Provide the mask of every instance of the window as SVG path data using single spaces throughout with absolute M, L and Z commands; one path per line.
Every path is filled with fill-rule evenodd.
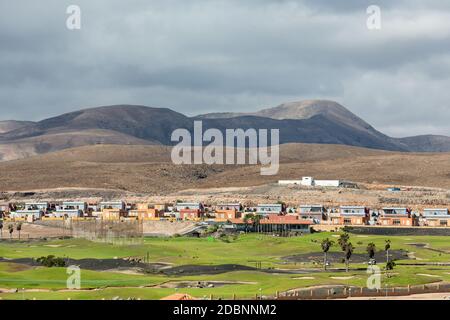
M 351 224 L 352 220 L 351 222 L 351 219 L 348 218 L 344 218 L 344 224 Z
M 401 221 L 398 219 L 393 219 L 393 225 L 401 225 Z
M 447 220 L 440 220 L 440 226 L 447 226 Z

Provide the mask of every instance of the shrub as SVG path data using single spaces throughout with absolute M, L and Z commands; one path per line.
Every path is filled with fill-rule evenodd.
M 46 267 L 64 267 L 66 266 L 66 262 L 63 258 L 52 256 L 54 255 L 50 255 L 46 256 L 43 256 L 39 258 L 36 259 L 36 261 Z

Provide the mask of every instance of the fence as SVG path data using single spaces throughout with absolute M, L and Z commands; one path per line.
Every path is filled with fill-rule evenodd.
M 134 220 L 75 220 L 70 222 L 71 235 L 76 238 L 84 238 L 93 241 L 122 245 L 123 244 L 139 244 L 143 242 L 143 226 L 142 221 Z
M 324 286 L 320 287 L 296 289 L 281 293 L 277 293 L 274 297 L 267 297 L 268 299 L 291 300 L 318 299 L 340 299 L 352 297 L 356 297 L 405 296 L 414 294 L 437 293 L 450 293 L 450 283 L 443 282 L 441 283 L 436 283 L 421 285 L 410 285 L 406 287 L 390 287 L 378 289 L 370 289 L 366 287 L 346 286 Z

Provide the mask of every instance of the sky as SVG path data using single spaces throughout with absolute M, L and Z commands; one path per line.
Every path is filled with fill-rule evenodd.
M 188 115 L 195 115 L 210 112 L 250 112 L 287 102 L 308 99 L 329 99 L 337 101 L 384 133 L 397 137 L 425 134 L 450 134 L 450 1 L 446 0 L 359 0 L 334 1 L 318 0 L 287 1 L 281 0 L 93 0 L 20 0 L 0 2 L 0 120 L 38 120 L 83 108 L 117 104 L 134 104 L 169 108 Z M 81 29 L 69 30 L 65 24 L 70 15 L 66 13 L 68 5 L 78 5 L 81 10 Z M 369 4 L 380 7 L 380 29 L 372 30 L 367 27 Z

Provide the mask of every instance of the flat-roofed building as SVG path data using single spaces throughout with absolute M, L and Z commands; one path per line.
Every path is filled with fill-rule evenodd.
M 125 202 L 120 200 L 118 201 L 103 201 L 99 203 L 98 207 L 100 211 L 103 211 L 105 209 L 110 209 L 125 210 L 126 206 Z
M 10 208 L 9 203 L 0 203 L 0 218 L 2 218 L 8 214 L 10 213 Z
M 363 206 L 341 206 L 339 210 L 339 224 L 346 225 L 366 225 L 369 219 L 369 213 L 371 211 L 367 208 Z
M 175 208 L 179 213 L 179 218 L 183 220 L 197 220 L 201 219 L 204 215 L 205 210 L 203 204 L 198 202 L 178 202 L 180 203 L 176 203 Z
M 319 223 L 324 220 L 326 211 L 325 207 L 322 205 L 300 205 L 298 213 L 301 219 L 310 219 L 317 223 Z
M 26 202 L 23 207 L 23 208 L 10 213 L 10 217 L 13 218 L 30 218 L 34 220 L 39 219 L 45 214 L 47 213 L 48 207 L 49 207 L 48 202 Z
M 450 217 L 449 210 L 446 208 L 427 208 L 423 210 L 422 218 L 423 217 L 425 221 L 425 225 L 435 227 L 445 227 L 450 226 Z
M 55 209 L 52 213 L 53 216 L 58 217 L 83 217 L 85 213 L 86 211 L 87 213 L 87 203 L 85 202 L 70 201 L 66 201 L 61 204 L 62 205 L 57 205 Z
M 204 207 L 202 203 L 196 202 L 179 202 L 177 203 L 176 203 L 175 207 L 177 211 L 180 211 L 184 209 L 199 210 L 204 210 Z
M 257 208 L 256 209 L 256 213 L 261 215 L 276 214 L 281 214 L 285 212 L 285 205 L 283 204 L 258 204 Z
M 241 217 L 241 213 L 242 207 L 240 203 L 231 203 L 227 204 L 220 204 L 214 207 L 214 213 L 216 220 L 222 220 L 237 219 Z
M 146 203 L 140 203 L 136 204 L 136 209 L 130 210 L 128 214 L 129 217 L 135 217 L 140 220 L 147 219 L 156 219 L 164 216 L 164 210 L 157 209 L 155 205 L 156 204 Z
M 103 201 L 99 203 L 98 208 L 101 212 L 95 212 L 91 213 L 95 216 L 103 218 L 101 219 L 110 220 L 117 220 L 121 218 L 122 217 L 126 217 L 127 215 L 126 205 L 124 201 L 119 200 L 117 201 Z
M 381 217 L 379 217 L 379 224 L 386 226 L 412 226 L 417 225 L 418 218 L 412 216 L 410 209 L 405 207 L 387 207 L 382 209 Z

